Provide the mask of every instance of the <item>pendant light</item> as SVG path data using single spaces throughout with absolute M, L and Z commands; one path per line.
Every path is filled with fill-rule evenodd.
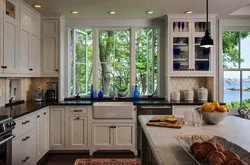
M 212 38 L 211 38 L 208 26 L 208 0 L 206 0 L 206 20 L 207 18 L 206 23 L 206 28 L 205 35 L 201 41 L 200 46 L 200 47 L 209 48 L 214 46 L 214 43 Z

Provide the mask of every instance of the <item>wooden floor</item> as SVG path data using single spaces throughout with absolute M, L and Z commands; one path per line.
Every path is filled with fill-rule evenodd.
M 49 153 L 40 161 L 39 161 L 38 165 L 74 165 L 74 161 L 75 163 L 76 159 L 83 158 L 90 158 L 89 154 L 88 156 L 88 153 L 79 154 L 78 152 L 77 154 L 67 153 L 61 154 Z M 96 152 L 91 158 L 134 158 L 138 158 L 138 156 L 133 156 L 135 155 L 131 152 L 119 152 L 116 151 L 112 152 Z

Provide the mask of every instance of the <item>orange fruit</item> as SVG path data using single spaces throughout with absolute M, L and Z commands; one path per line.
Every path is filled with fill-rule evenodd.
M 217 101 L 216 101 L 212 103 L 215 107 L 215 110 L 219 110 L 220 106 L 219 102 Z
M 201 108 L 202 110 L 206 109 L 204 108 L 211 105 L 212 104 L 208 102 L 205 103 L 204 102 Z
M 205 107 L 204 110 L 204 111 L 209 112 L 214 112 L 215 108 L 216 107 L 212 104 L 210 104 L 210 105 Z
M 228 111 L 227 107 L 223 106 L 220 106 L 219 108 L 219 112 L 227 112 Z

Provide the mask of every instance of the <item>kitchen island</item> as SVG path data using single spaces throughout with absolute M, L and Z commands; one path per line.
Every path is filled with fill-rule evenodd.
M 248 131 L 250 127 L 250 121 L 242 118 L 231 116 L 227 116 L 222 122 L 217 125 L 208 125 L 204 124 L 200 127 L 194 127 L 193 125 L 185 124 L 182 129 L 177 129 L 158 127 L 147 126 L 146 123 L 155 116 L 148 115 L 139 116 L 139 120 L 142 130 L 142 164 L 163 165 L 192 165 L 196 164 L 194 160 L 187 154 L 177 141 L 175 137 L 178 135 L 215 135 L 220 136 L 240 146 L 250 152 L 250 131 Z

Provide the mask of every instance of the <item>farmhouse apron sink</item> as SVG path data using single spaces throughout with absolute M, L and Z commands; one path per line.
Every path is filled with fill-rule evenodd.
M 134 108 L 133 103 L 131 102 L 95 102 L 93 105 L 93 118 L 96 119 L 130 119 L 134 118 L 134 112 L 133 114 Z

